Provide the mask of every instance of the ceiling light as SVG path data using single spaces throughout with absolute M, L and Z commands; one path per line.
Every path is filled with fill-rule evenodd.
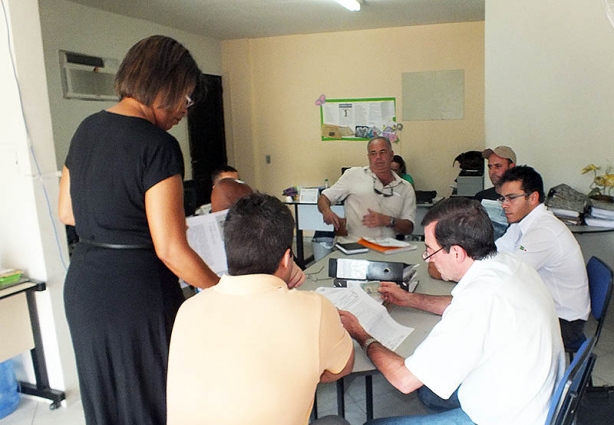
M 360 11 L 360 4 L 358 0 L 334 0 L 338 3 L 343 6 L 347 9 L 351 11 Z

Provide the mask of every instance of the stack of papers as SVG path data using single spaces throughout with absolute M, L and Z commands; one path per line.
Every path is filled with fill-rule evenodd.
M 315 290 L 329 299 L 338 309 L 348 311 L 355 315 L 364 329 L 386 347 L 393 351 L 397 349 L 400 345 L 414 329 L 409 327 L 403 326 L 394 321 L 384 306 L 377 302 L 361 288 L 338 288 L 322 287 Z
M 489 217 L 492 222 L 506 226 L 508 225 L 508 222 L 501 204 L 498 200 L 492 200 L 484 199 L 480 202 L 485 209 Z
M 571 218 L 575 218 L 580 216 L 580 213 L 576 211 L 560 209 L 558 208 L 548 208 L 555 216 L 560 217 Z
M 590 210 L 590 215 L 585 217 L 585 221 L 587 225 L 602 227 L 614 228 L 614 204 L 594 201 L 592 201 L 592 206 Z

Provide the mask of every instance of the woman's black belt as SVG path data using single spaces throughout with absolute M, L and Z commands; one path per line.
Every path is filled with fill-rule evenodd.
M 92 246 L 110 249 L 154 249 L 153 244 L 128 244 L 108 243 L 81 239 L 78 241 Z

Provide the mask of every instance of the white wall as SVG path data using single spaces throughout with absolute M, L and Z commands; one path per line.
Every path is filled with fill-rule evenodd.
M 404 157 L 417 188 L 421 190 L 436 190 L 440 196 L 450 196 L 449 186 L 458 175 L 459 168 L 451 166 L 455 157 L 466 150 L 479 149 L 484 145 L 484 57 L 483 22 L 462 23 L 287 36 L 226 41 L 222 43 L 223 64 L 226 94 L 225 110 L 227 127 L 227 143 L 242 154 L 235 162 L 247 182 L 260 190 L 279 196 L 286 187 L 321 185 L 327 178 L 332 184 L 339 178 L 341 166 L 367 165 L 366 141 L 321 141 L 320 108 L 313 103 L 322 93 L 328 98 L 396 97 L 397 120 L 404 125 L 399 142 L 393 146 L 394 151 Z M 465 91 L 464 118 L 459 120 L 402 121 L 403 100 L 402 79 L 403 72 L 463 69 L 465 76 Z M 269 165 L 264 161 L 267 154 L 273 159 Z M 355 54 L 356 46 L 360 46 L 359 54 Z
M 36 297 L 51 387 L 61 389 L 77 389 L 77 379 L 72 350 L 63 311 L 62 292 L 64 273 L 62 258 L 66 251 L 65 238 L 56 238 L 63 231 L 55 217 L 58 186 L 55 174 L 56 167 L 43 58 L 43 51 L 38 14 L 38 4 L 36 0 L 2 0 L 8 15 L 9 28 L 6 27 L 4 16 L 0 19 L 0 84 L 2 96 L 0 119 L 0 197 L 2 204 L 0 211 L 0 264 L 5 267 L 21 268 L 31 277 L 47 282 L 47 292 L 37 293 Z M 27 354 L 22 356 L 24 366 L 28 368 L 30 358 Z M 33 377 L 24 371 L 21 377 L 31 381 Z
M 485 55 L 485 100 L 486 138 L 488 146 L 509 145 L 516 151 L 519 163 L 532 165 L 543 175 L 547 188 L 564 182 L 586 193 L 592 178 L 580 174 L 581 169 L 589 163 L 605 166 L 614 164 L 614 31 L 606 17 L 602 0 L 518 0 L 505 2 L 492 0 L 486 0 Z
M 593 175 L 580 175 L 581 169 L 591 162 L 604 167 L 614 164 L 614 30 L 606 17 L 603 0 L 518 0 L 510 1 L 486 0 L 485 51 L 485 128 L 487 146 L 509 145 L 516 151 L 519 163 L 532 165 L 543 175 L 546 190 L 560 183 L 566 183 L 586 194 Z M 614 237 L 610 234 L 580 236 L 586 261 L 589 255 L 600 253 L 603 259 L 614 265 Z
M 146 21 L 130 18 L 62 0 L 39 0 L 41 11 L 41 20 L 46 68 L 52 117 L 58 169 L 63 165 L 73 133 L 83 118 L 102 109 L 108 108 L 114 102 L 89 101 L 63 98 L 58 50 L 64 50 L 116 59 L 120 62 L 129 48 L 139 40 L 150 35 L 161 34 L 170 36 L 178 40 L 188 48 L 204 73 L 221 75 L 221 44 L 216 40 L 189 33 Z M 171 132 L 180 142 L 186 163 L 186 179 L 191 178 L 191 168 L 189 164 L 189 152 L 187 128 L 187 119 L 178 124 Z

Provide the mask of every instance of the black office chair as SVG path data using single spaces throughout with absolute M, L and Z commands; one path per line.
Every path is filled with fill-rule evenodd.
M 584 341 L 584 342 L 577 351 L 576 355 L 564 374 L 563 378 L 558 384 L 552 397 L 548 414 L 545 425 L 566 425 L 573 424 L 576 416 L 578 407 L 588 383 L 596 358 L 592 351 L 596 342 L 596 338 L 592 337 Z
M 596 330 L 594 335 L 595 341 L 595 345 L 598 341 L 605 321 L 607 311 L 612 295 L 614 273 L 608 265 L 598 258 L 593 256 L 588 262 L 587 266 L 587 270 L 591 303 L 591 313 L 597 322 Z M 571 360 L 582 344 L 586 340 L 586 336 L 582 335 L 580 339 L 569 346 L 565 347 L 566 352 L 569 353 Z

